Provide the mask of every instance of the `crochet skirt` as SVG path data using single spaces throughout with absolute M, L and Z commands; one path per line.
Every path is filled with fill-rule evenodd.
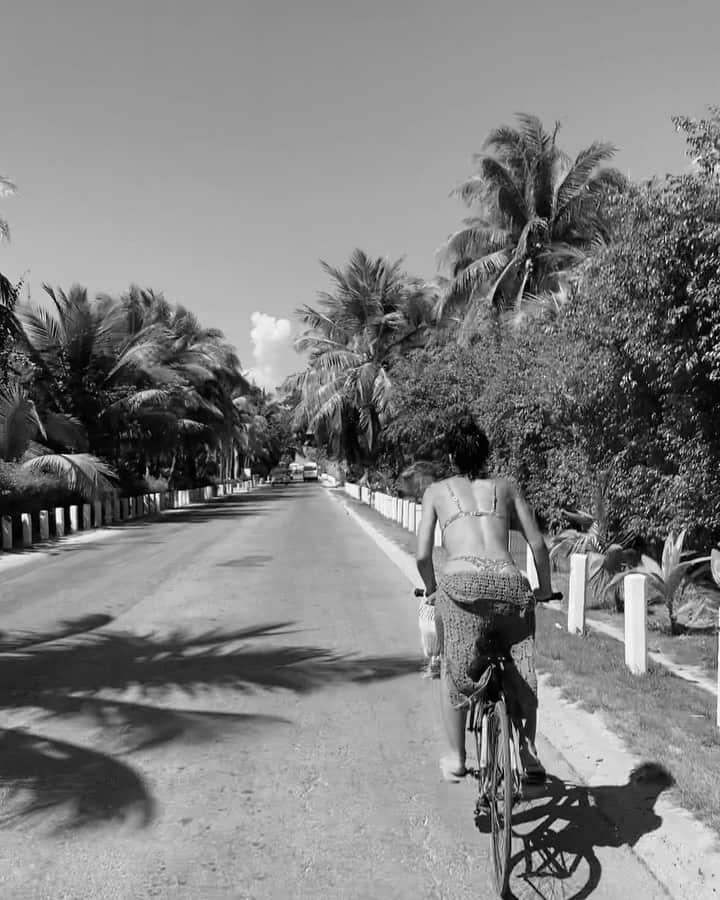
M 438 635 L 442 649 L 442 678 L 453 705 L 458 706 L 475 688 L 475 683 L 466 673 L 475 653 L 475 643 L 490 631 L 495 632 L 508 649 L 511 660 L 505 671 L 507 693 L 514 706 L 514 715 L 523 718 L 533 715 L 537 708 L 537 680 L 534 655 L 535 621 L 535 599 L 527 579 L 512 563 L 475 557 L 461 557 L 468 563 L 467 570 L 444 573 L 438 579 L 435 607 Z

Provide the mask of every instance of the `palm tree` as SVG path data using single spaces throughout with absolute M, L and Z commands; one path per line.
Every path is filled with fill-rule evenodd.
M 430 293 L 422 282 L 411 278 L 402 270 L 401 260 L 373 259 L 357 248 L 344 271 L 321 262 L 322 269 L 333 281 L 333 290 L 319 293 L 318 309 L 305 305 L 295 312 L 306 328 L 296 343 L 296 350 L 309 353 L 308 369 L 287 381 L 285 390 L 300 390 L 300 401 L 296 411 L 296 425 L 316 432 L 320 440 L 330 444 L 338 454 L 352 460 L 371 457 L 376 450 L 380 430 L 391 411 L 392 385 L 389 371 L 393 358 L 409 346 L 422 344 L 433 311 Z
M 5 197 L 15 194 L 17 189 L 15 184 L 6 176 L 0 174 L 0 197 Z M 0 215 L 0 240 L 4 239 L 9 241 L 10 235 L 10 230 L 7 221 Z
M 14 287 L 6 276 L 0 272 L 0 375 L 6 377 L 7 362 L 6 357 L 9 351 L 9 343 L 16 338 L 18 330 L 18 324 L 14 311 L 18 294 L 19 286 Z M 16 188 L 13 182 L 5 176 L 0 174 L 0 197 L 7 196 L 15 193 Z M 0 216 L 0 240 L 9 240 L 10 234 L 9 226 L 6 220 Z
M 54 475 L 69 489 L 91 499 L 112 488 L 113 470 L 101 460 L 87 452 L 87 437 L 81 423 L 69 415 L 50 413 L 42 422 L 33 401 L 20 383 L 16 379 L 0 387 L 0 460 L 21 463 L 31 470 Z M 43 444 L 36 442 L 38 435 L 44 440 Z
M 170 305 L 159 295 L 148 292 L 137 293 L 132 291 L 121 302 L 123 315 L 133 332 L 122 349 L 111 373 L 134 384 L 135 389 L 108 407 L 105 414 L 114 418 L 116 429 L 130 419 L 145 436 L 146 460 L 155 455 L 157 466 L 162 456 L 169 457 L 170 474 L 175 474 L 177 465 L 193 468 L 194 457 L 200 452 L 206 459 L 213 457 L 222 477 L 229 477 L 235 469 L 236 450 L 241 431 L 234 405 L 234 399 L 246 392 L 249 386 L 242 374 L 236 352 L 217 329 L 203 329 L 194 315 L 181 306 Z
M 559 123 L 548 133 L 535 115 L 518 114 L 518 128 L 503 126 L 492 131 L 484 143 L 483 152 L 474 156 L 478 171 L 454 191 L 474 213 L 448 240 L 440 253 L 440 261 L 451 270 L 451 283 L 437 310 L 440 317 L 460 310 L 463 315 L 463 333 L 467 338 L 476 328 L 483 309 L 520 311 L 524 302 L 540 302 L 561 296 L 567 288 L 567 275 L 609 237 L 600 206 L 605 191 L 626 184 L 619 171 L 601 166 L 615 154 L 614 146 L 597 140 L 571 160 L 557 145 Z

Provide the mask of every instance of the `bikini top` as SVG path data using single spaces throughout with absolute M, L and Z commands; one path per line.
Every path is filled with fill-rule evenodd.
M 449 525 L 459 519 L 467 517 L 481 517 L 491 515 L 505 518 L 497 512 L 497 498 L 495 485 L 493 482 L 493 503 L 492 510 L 487 511 L 483 510 L 467 510 L 463 509 L 449 481 L 444 482 L 451 498 L 457 507 L 457 511 L 447 518 L 441 525 L 441 531 L 444 532 Z

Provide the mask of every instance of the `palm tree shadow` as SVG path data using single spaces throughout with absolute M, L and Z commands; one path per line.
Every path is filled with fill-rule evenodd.
M 279 716 L 166 706 L 169 692 L 196 700 L 194 706 L 219 689 L 239 695 L 284 691 L 303 694 L 345 682 L 364 683 L 401 676 L 420 669 L 417 657 L 366 657 L 340 654 L 318 646 L 263 644 L 267 639 L 294 634 L 291 622 L 263 624 L 233 631 L 214 631 L 192 636 L 177 632 L 167 635 L 142 635 L 96 628 L 107 623 L 94 615 L 39 634 L 3 635 L 0 647 L 0 708 L 41 710 L 45 721 L 88 723 L 101 739 L 103 750 L 86 748 L 41 733 L 36 720 L 32 733 L 11 728 L 0 730 L 0 796 L 6 795 L 0 827 L 55 810 L 62 821 L 57 828 L 73 828 L 108 822 L 131 821 L 141 828 L 152 820 L 155 803 L 142 777 L 122 757 L 175 742 L 196 743 L 215 739 L 219 733 L 249 736 L 253 730 L 290 723 Z M 136 694 L 131 702 L 123 693 L 129 688 Z
M 626 784 L 595 787 L 584 787 L 568 784 L 550 776 L 537 801 L 518 809 L 513 815 L 514 846 L 520 843 L 521 849 L 511 859 L 511 884 L 517 892 L 521 881 L 536 898 L 554 898 L 561 895 L 566 900 L 582 900 L 592 895 L 602 879 L 602 866 L 596 852 L 599 847 L 633 847 L 642 836 L 658 829 L 663 821 L 654 808 L 659 795 L 674 784 L 673 776 L 661 764 L 646 761 L 632 771 Z M 518 894 L 509 894 L 519 900 Z

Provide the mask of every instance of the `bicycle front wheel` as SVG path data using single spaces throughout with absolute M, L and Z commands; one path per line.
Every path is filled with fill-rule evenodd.
M 489 718 L 488 765 L 488 800 L 490 807 L 493 863 L 495 884 L 500 897 L 505 897 L 509 888 L 512 832 L 512 813 L 514 780 L 511 759 L 511 746 L 510 723 L 506 705 L 504 699 L 499 699 L 495 704 L 493 712 Z

